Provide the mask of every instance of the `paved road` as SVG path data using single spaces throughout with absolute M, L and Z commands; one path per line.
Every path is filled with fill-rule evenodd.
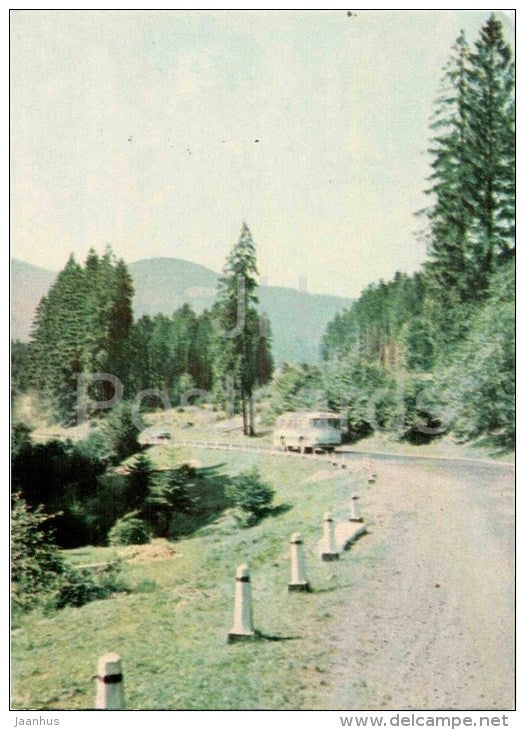
M 346 559 L 359 561 L 359 581 L 349 589 L 347 605 L 325 631 L 333 652 L 325 683 L 311 698 L 311 707 L 331 709 L 511 709 L 514 704 L 514 601 L 513 586 L 514 564 L 514 473 L 512 467 L 487 463 L 423 460 L 401 460 L 397 457 L 377 463 L 378 483 L 363 489 L 361 507 L 371 518 L 371 534 L 356 544 Z

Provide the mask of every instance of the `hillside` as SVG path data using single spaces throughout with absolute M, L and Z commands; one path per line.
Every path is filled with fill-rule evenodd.
M 276 362 L 315 362 L 318 358 L 320 339 L 328 323 L 336 313 L 350 306 L 352 299 L 319 294 L 310 294 L 290 288 L 265 286 L 259 289 L 260 309 L 270 317 L 274 342 L 273 351 Z M 173 258 L 151 258 L 129 264 L 135 290 L 134 313 L 137 318 L 145 314 L 163 313 L 169 315 L 183 304 L 188 303 L 198 312 L 214 303 L 218 274 L 205 267 L 185 260 Z M 12 283 L 12 339 L 28 340 L 36 306 L 56 276 L 54 272 L 13 259 L 11 269 Z
M 428 708 L 471 707 L 489 710 L 513 707 L 513 622 L 512 559 L 513 469 L 488 463 L 450 462 L 388 458 L 376 462 L 378 481 L 372 488 L 366 483 L 359 457 L 346 471 L 310 460 L 252 451 L 197 448 L 173 444 L 152 446 L 147 453 L 158 468 L 171 470 L 186 462 L 202 469 L 219 468 L 228 475 L 256 466 L 275 491 L 275 509 L 254 527 L 242 529 L 230 511 L 220 506 L 221 488 L 201 491 L 199 527 L 176 541 L 117 549 L 124 560 L 122 577 L 129 591 L 76 608 L 71 606 L 44 616 L 34 612 L 15 616 L 12 637 L 12 705 L 15 709 L 76 710 L 93 708 L 96 687 L 90 680 L 100 655 L 112 650 L 122 655 L 127 708 L 139 710 L 307 710 Z M 324 511 L 331 509 L 336 522 L 348 521 L 348 503 L 353 492 L 360 494 L 360 508 L 370 532 L 333 562 L 321 562 L 317 549 Z M 251 568 L 255 628 L 260 632 L 258 640 L 231 645 L 226 642 L 233 618 L 236 566 L 246 562 Z M 289 538 L 297 530 L 302 534 L 311 593 L 289 593 Z M 115 548 L 89 546 L 63 552 L 65 558 L 78 566 L 115 560 Z M 465 513 L 474 529 L 465 529 Z
M 56 273 L 51 271 L 16 259 L 11 259 L 11 338 L 27 341 L 30 335 L 33 316 L 40 299 L 44 296 L 56 277 Z

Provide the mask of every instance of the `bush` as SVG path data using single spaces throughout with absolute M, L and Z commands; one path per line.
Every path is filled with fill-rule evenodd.
M 155 476 L 151 459 L 146 454 L 142 453 L 135 458 L 126 480 L 126 495 L 127 509 L 132 510 L 136 510 L 142 508 L 145 502 L 148 497 L 155 480 Z
M 228 495 L 235 506 L 241 510 L 239 521 L 243 522 L 247 525 L 252 525 L 258 522 L 260 518 L 266 514 L 274 496 L 274 491 L 271 486 L 261 480 L 259 471 L 255 468 L 242 472 L 238 475 L 232 478 L 227 490 Z
M 107 564 L 102 570 L 96 572 L 91 569 L 84 569 L 67 566 L 61 575 L 47 605 L 48 608 L 58 609 L 68 606 L 79 607 L 89 602 L 106 598 L 113 593 L 127 590 L 127 586 L 120 578 L 121 563 Z
M 19 494 L 13 494 L 11 546 L 13 591 L 13 601 L 16 612 L 26 611 L 39 605 L 50 611 L 67 606 L 81 606 L 88 602 L 106 597 L 112 593 L 127 589 L 119 578 L 120 564 L 109 565 L 99 572 L 71 567 L 63 559 L 51 536 L 44 528 L 50 517 L 40 509 L 31 511 Z
M 442 417 L 443 413 L 443 406 L 437 394 L 435 385 L 431 379 L 423 380 L 417 377 L 410 377 L 405 379 L 403 384 L 401 409 L 402 413 L 402 421 L 398 426 L 398 438 L 416 445 L 426 444 L 446 433 L 448 426 Z
M 109 545 L 116 546 L 146 544 L 151 541 L 151 532 L 150 528 L 146 522 L 136 517 L 136 513 L 130 513 L 117 520 L 109 532 L 108 537 Z
M 195 494 L 197 487 L 203 481 L 195 469 L 187 464 L 184 464 L 170 472 L 167 476 L 163 474 L 154 479 L 150 486 L 149 494 L 140 513 L 152 527 L 156 535 L 167 538 L 170 530 L 170 525 L 174 514 L 190 516 L 196 511 L 196 499 Z
M 515 446 L 515 325 L 514 268 L 512 262 L 495 274 L 491 283 L 489 298 L 472 319 L 467 337 L 451 356 L 449 366 L 438 373 L 454 426 L 455 435 L 462 441 L 476 439 L 502 451 L 512 451 Z
M 138 440 L 138 436 L 144 425 L 138 412 L 133 410 L 131 405 L 126 402 L 122 402 L 114 407 L 102 425 L 102 432 L 106 438 L 108 446 L 112 454 L 112 462 L 117 463 L 139 451 L 141 447 Z
M 64 571 L 64 564 L 57 547 L 42 527 L 50 518 L 39 508 L 32 511 L 19 493 L 14 493 L 12 500 L 11 523 L 11 574 L 14 586 L 14 602 L 24 609 L 29 608 L 37 604 L 43 594 L 54 589 L 57 583 L 58 576 Z

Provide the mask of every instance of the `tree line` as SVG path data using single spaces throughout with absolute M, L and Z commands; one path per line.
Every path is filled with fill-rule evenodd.
M 371 284 L 352 307 L 329 322 L 320 351 L 339 393 L 345 394 L 345 372 L 354 371 L 353 384 L 372 366 L 380 376 L 381 383 L 411 382 L 411 388 L 431 392 L 432 410 L 462 438 L 483 440 L 506 449 L 514 445 L 514 300 L 515 191 L 514 84 L 514 64 L 499 21 L 491 15 L 471 48 L 463 32 L 459 35 L 445 70 L 431 125 L 429 206 L 419 212 L 429 254 L 422 271 L 410 276 L 397 272 L 392 282 Z
M 77 420 L 80 395 L 87 412 L 98 402 L 109 400 L 113 394 L 113 385 L 107 380 L 82 380 L 83 393 L 78 393 L 78 375 L 94 373 L 110 373 L 122 383 L 124 397 L 132 399 L 142 390 L 157 390 L 165 394 L 171 403 L 178 404 L 183 394 L 196 390 L 206 394 L 219 407 L 242 413 L 245 433 L 253 434 L 253 390 L 271 379 L 273 370 L 270 324 L 267 317 L 256 309 L 257 273 L 255 247 L 247 225 L 243 224 L 239 240 L 232 250 L 219 283 L 217 300 L 211 309 L 197 315 L 187 303 L 170 315 L 144 316 L 134 322 L 132 307 L 133 290 L 132 281 L 124 261 L 116 259 L 109 248 L 101 257 L 94 250 L 90 251 L 84 265 L 79 264 L 72 255 L 51 288 L 38 305 L 29 343 L 14 342 L 12 350 L 13 395 L 32 388 L 62 422 L 69 425 Z M 143 408 L 159 406 L 158 397 L 152 396 L 142 402 Z

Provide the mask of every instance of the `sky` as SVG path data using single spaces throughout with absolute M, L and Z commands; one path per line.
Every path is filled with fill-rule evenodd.
M 268 285 L 306 288 L 312 292 L 354 297 L 372 281 L 391 278 L 397 269 L 409 273 L 419 268 L 426 255 L 426 244 L 418 233 L 423 223 L 413 214 L 427 204 L 429 120 L 451 46 L 463 27 L 472 43 L 489 14 L 485 11 L 356 11 L 356 18 L 339 11 L 15 11 L 11 12 L 11 256 L 54 270 L 62 268 L 71 252 L 82 261 L 90 247 L 102 252 L 107 245 L 128 262 L 158 256 L 183 258 L 220 271 L 245 219 L 257 245 L 259 272 Z M 499 12 L 510 43 L 514 32 L 513 17 Z

